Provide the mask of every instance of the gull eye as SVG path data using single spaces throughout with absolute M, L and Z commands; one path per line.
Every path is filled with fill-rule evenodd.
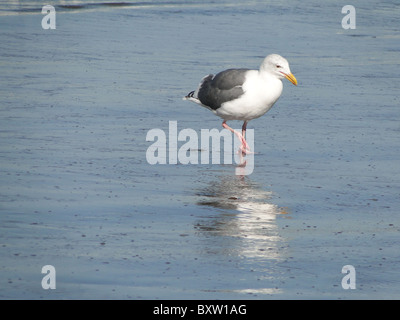
M 277 68 L 281 68 L 281 66 L 277 64 L 276 67 Z

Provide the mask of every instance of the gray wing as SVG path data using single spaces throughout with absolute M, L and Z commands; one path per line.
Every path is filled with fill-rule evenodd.
M 201 83 L 198 91 L 197 96 L 201 103 L 206 106 L 214 110 L 218 109 L 223 103 L 229 101 L 234 100 L 240 97 L 244 92 L 242 88 L 243 82 L 244 84 L 246 74 L 249 69 L 228 69 L 217 74 L 216 76 L 210 75 L 204 78 Z

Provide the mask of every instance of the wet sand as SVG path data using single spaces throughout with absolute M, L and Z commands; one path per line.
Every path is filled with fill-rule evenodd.
M 357 30 L 341 29 L 341 7 L 329 2 L 325 7 L 254 3 L 238 5 L 209 4 L 70 10 L 57 10 L 57 30 L 42 30 L 40 13 L 0 16 L 0 62 L 2 73 L 0 80 L 0 220 L 0 299 L 400 299 L 399 234 L 399 101 L 397 96 L 399 76 L 398 25 L 394 11 L 398 5 L 375 6 L 371 3 L 357 4 Z M 148 164 L 145 154 L 151 143 L 145 138 L 150 129 L 158 128 L 168 132 L 169 121 L 177 121 L 178 129 L 221 129 L 221 121 L 210 112 L 181 99 L 194 89 L 203 75 L 233 67 L 257 68 L 265 55 L 275 52 L 286 56 L 299 83 L 298 88 L 285 81 L 282 97 L 268 114 L 249 123 L 255 137 L 254 173 L 245 176 L 235 175 L 235 165 L 197 164 Z M 45 265 L 55 266 L 57 289 L 43 290 L 41 268 Z M 341 284 L 344 265 L 353 265 L 356 271 L 356 290 L 344 290 Z M 240 129 L 240 122 L 231 125 Z

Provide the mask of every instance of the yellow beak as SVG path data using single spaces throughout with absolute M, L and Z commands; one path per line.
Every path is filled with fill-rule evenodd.
M 289 74 L 285 74 L 285 78 L 289 80 L 292 83 L 297 86 L 297 80 L 293 74 L 291 73 Z

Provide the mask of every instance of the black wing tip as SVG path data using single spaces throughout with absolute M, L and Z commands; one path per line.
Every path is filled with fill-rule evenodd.
M 185 98 L 193 98 L 195 91 L 192 91 L 188 93 L 186 97 L 185 95 Z

